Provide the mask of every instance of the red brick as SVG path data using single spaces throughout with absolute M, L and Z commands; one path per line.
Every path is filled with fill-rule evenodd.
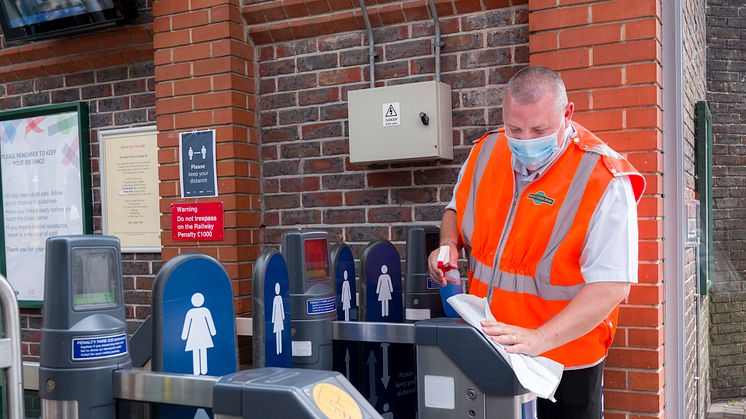
M 156 106 L 158 114 L 162 115 L 186 112 L 192 110 L 193 106 L 192 97 L 181 97 L 179 98 L 161 99 L 157 101 Z
M 181 64 L 176 64 L 159 66 L 155 68 L 155 78 L 160 82 L 170 80 L 181 79 L 189 77 L 192 75 L 190 63 L 179 63 Z
M 658 307 L 643 307 L 621 306 L 619 314 L 619 324 L 623 326 L 657 327 L 662 324 L 663 318 L 663 313 L 662 306 Z
M 208 10 L 201 10 L 182 14 L 175 15 L 171 17 L 171 26 L 172 30 L 184 29 L 208 24 L 210 18 Z
M 640 61 L 651 61 L 657 59 L 657 49 L 658 45 L 656 40 L 642 40 L 618 44 L 602 45 L 593 47 L 593 65 L 601 65 L 621 63 L 630 63 Z
M 590 15 L 590 8 L 586 6 L 577 6 L 568 8 L 545 10 L 532 12 L 529 21 L 529 30 L 533 32 L 538 31 L 585 25 L 589 23 Z
M 660 108 L 654 107 L 655 108 L 633 109 L 626 110 L 626 128 L 662 128 L 662 112 Z
M 552 31 L 548 32 L 543 32 L 534 34 L 530 34 L 529 39 L 529 46 L 532 53 L 554 50 L 558 48 L 558 32 Z
M 609 67 L 605 68 L 593 68 L 581 70 L 562 71 L 562 78 L 566 86 L 567 90 L 574 90 L 603 87 L 619 86 L 622 81 L 622 67 Z M 594 101 L 594 109 L 596 107 L 595 100 Z
M 640 87 L 631 87 L 618 89 L 596 90 L 592 92 L 593 102 L 593 109 L 599 109 L 637 107 L 651 105 L 659 105 L 662 101 L 662 91 L 656 86 L 644 86 Z
M 632 2 L 625 0 L 614 0 L 616 1 L 604 2 L 591 5 L 592 11 L 592 19 L 593 23 L 623 20 L 647 16 L 659 16 L 660 12 L 657 8 L 658 4 L 658 0 L 637 0 Z
M 558 4 L 558 0 L 529 0 L 529 9 L 532 11 L 544 9 L 555 8 Z
M 586 27 L 563 30 L 559 32 L 559 44 L 560 48 L 569 48 L 610 43 L 620 41 L 622 33 L 622 25 L 617 23 L 612 24 Z
M 177 129 L 206 127 L 212 125 L 213 120 L 212 117 L 212 112 L 208 111 L 201 111 L 199 112 L 181 113 L 175 115 L 175 128 Z M 159 128 L 160 124 L 158 124 Z
M 619 152 L 658 150 L 662 150 L 662 136 L 660 131 L 650 129 L 646 130 L 626 130 L 618 132 L 607 132 L 602 135 L 602 139 L 615 150 Z
M 657 63 L 643 63 L 645 64 L 626 65 L 626 83 L 629 84 L 656 83 L 662 86 L 662 67 Z
M 644 393 L 623 392 L 610 390 L 604 392 L 604 405 L 605 409 L 622 410 L 633 412 L 645 412 L 656 413 L 662 411 L 663 405 L 663 392 L 661 388 L 656 394 Z
M 624 370 L 604 369 L 604 388 L 613 389 L 625 389 L 627 385 L 627 372 Z
M 566 50 L 532 54 L 530 55 L 530 65 L 540 65 L 545 66 L 557 71 L 562 70 L 582 68 L 588 67 L 591 63 L 590 52 L 589 48 L 582 48 L 580 49 Z
M 657 369 L 663 367 L 663 352 L 662 348 L 653 350 L 647 349 L 639 349 L 617 348 L 612 347 L 609 352 L 606 364 L 607 367 L 627 368 L 642 368 L 646 369 L 651 368 Z
M 367 174 L 367 182 L 369 187 L 379 187 L 402 186 L 410 186 L 412 183 L 412 173 L 409 171 L 396 171 L 394 172 L 373 172 Z
M 174 62 L 187 62 L 210 58 L 211 54 L 211 49 L 209 44 L 196 44 L 172 49 L 172 58 Z
M 662 220 L 652 220 L 642 219 L 638 221 L 638 227 L 640 239 L 651 239 L 649 240 L 659 239 L 663 237 L 663 225 Z
M 629 22 L 625 22 L 624 26 L 625 28 L 625 34 L 626 40 L 632 40 L 652 38 L 661 39 L 661 26 L 659 22 L 656 18 L 650 18 L 641 20 Z
M 651 348 L 653 349 L 662 347 L 664 344 L 664 328 L 662 325 L 655 328 L 627 328 L 628 346 L 630 347 L 645 348 Z M 658 286 L 659 288 L 663 288 L 662 286 Z
M 181 30 L 179 31 L 174 31 L 159 33 L 154 34 L 154 49 L 159 49 L 172 47 L 184 45 L 187 45 L 191 42 L 189 30 Z
M 664 376 L 663 372 L 655 372 L 629 371 L 629 389 L 636 390 L 653 391 L 657 391 L 663 387 L 664 383 Z
M 573 119 L 577 121 L 586 128 L 592 131 L 601 131 L 618 130 L 622 128 L 623 116 L 623 111 L 594 111 L 590 112 L 576 113 Z
M 336 70 L 322 71 L 324 72 L 319 73 L 319 85 L 324 86 L 344 84 L 359 82 L 362 80 L 362 69 L 358 67 L 354 67 L 352 68 L 348 68 Z

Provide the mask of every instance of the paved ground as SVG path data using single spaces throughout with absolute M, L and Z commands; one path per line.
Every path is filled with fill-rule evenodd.
M 746 419 L 746 399 L 741 399 L 739 400 L 721 401 L 713 402 L 709 408 L 707 419 Z

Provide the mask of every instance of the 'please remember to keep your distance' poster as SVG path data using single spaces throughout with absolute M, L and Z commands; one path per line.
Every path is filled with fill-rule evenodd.
M 57 114 L 0 121 L 0 173 L 2 177 L 2 195 L 4 230 L 4 250 L 6 265 L 6 276 L 18 295 L 18 300 L 43 301 L 44 255 L 46 237 L 73 234 L 82 234 L 84 230 L 82 200 L 80 145 L 78 115 L 75 111 Z

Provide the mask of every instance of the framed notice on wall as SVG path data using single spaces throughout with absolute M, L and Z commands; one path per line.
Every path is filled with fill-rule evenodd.
M 102 223 L 103 233 L 120 238 L 122 252 L 161 252 L 157 141 L 157 132 L 155 126 L 103 131 L 99 132 L 101 185 Z
M 61 235 L 86 234 L 92 233 L 90 171 L 88 149 L 88 115 L 86 103 L 73 103 L 21 109 L 0 113 L 0 176 L 2 211 L 2 237 L 3 250 L 0 254 L 0 269 L 16 292 L 20 305 L 28 307 L 40 307 L 44 296 L 45 243 L 48 237 Z

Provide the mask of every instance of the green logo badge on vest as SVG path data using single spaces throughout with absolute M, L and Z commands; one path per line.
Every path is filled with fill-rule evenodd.
M 554 199 L 547 196 L 546 196 L 545 192 L 541 191 L 537 193 L 533 193 L 528 196 L 528 199 L 532 200 L 535 205 L 540 205 L 543 203 L 547 204 L 551 206 L 554 202 L 555 200 Z

